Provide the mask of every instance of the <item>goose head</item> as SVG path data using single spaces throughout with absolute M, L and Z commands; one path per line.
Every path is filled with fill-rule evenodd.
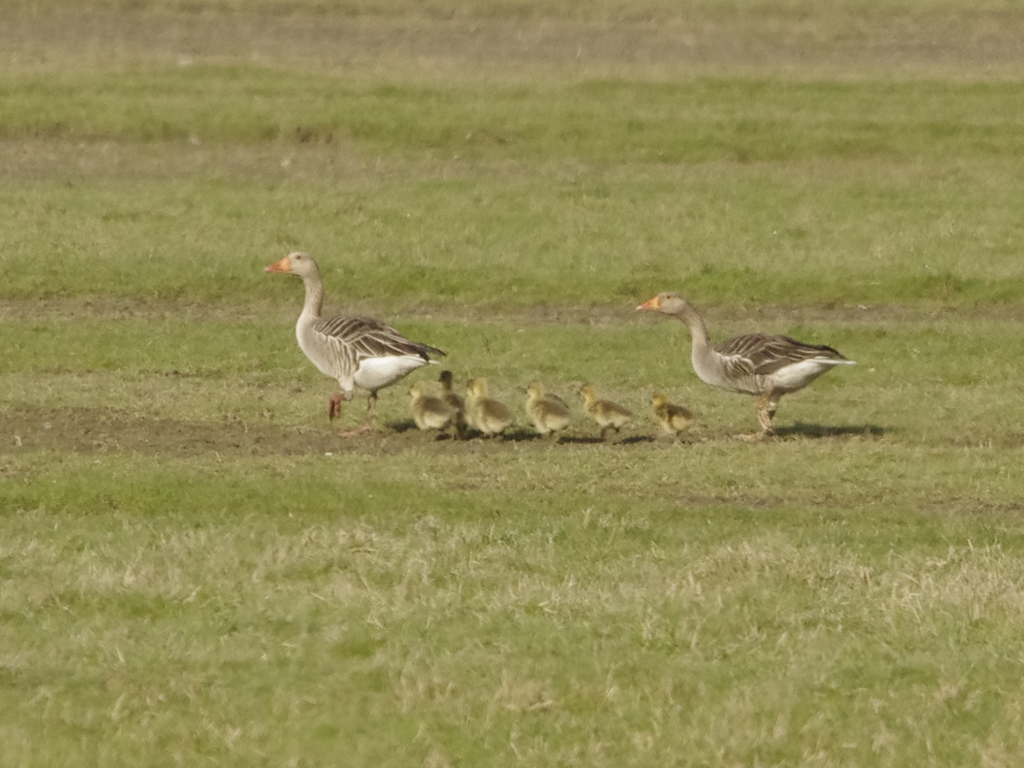
M 270 273 L 276 272 L 292 274 L 304 278 L 315 278 L 319 276 L 317 264 L 309 254 L 302 252 L 294 252 L 265 268 L 265 272 Z
M 686 299 L 674 292 L 663 292 L 645 302 L 637 306 L 636 310 L 645 310 L 658 311 L 665 314 L 672 315 L 681 315 L 691 306 Z
M 486 378 L 476 378 L 468 381 L 467 384 L 467 393 L 470 398 L 486 398 L 488 390 Z
M 526 389 L 527 398 L 532 402 L 540 400 L 544 398 L 545 391 L 542 385 L 538 382 L 530 383 Z

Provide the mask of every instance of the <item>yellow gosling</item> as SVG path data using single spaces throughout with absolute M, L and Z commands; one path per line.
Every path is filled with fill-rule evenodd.
M 449 426 L 456 414 L 455 409 L 442 398 L 430 395 L 426 391 L 426 383 L 417 381 L 410 389 L 412 415 L 417 427 L 421 430 L 442 430 Z
M 465 415 L 466 407 L 464 398 L 455 392 L 453 386 L 453 377 L 451 371 L 446 369 L 441 371 L 439 379 L 442 389 L 441 397 L 456 411 L 455 415 L 452 420 L 457 435 L 460 439 L 464 439 L 466 427 L 466 419 Z
M 687 409 L 669 402 L 664 394 L 656 393 L 651 397 L 651 402 L 654 407 L 654 413 L 663 431 L 667 434 L 675 436 L 689 427 L 694 419 L 693 414 Z
M 571 413 L 567 405 L 562 399 L 552 395 L 546 395 L 543 387 L 540 383 L 534 382 L 527 387 L 526 411 L 538 432 L 543 436 L 555 434 L 568 428 L 571 423 Z
M 504 404 L 489 397 L 486 379 L 482 378 L 477 378 L 469 381 L 467 388 L 466 408 L 465 412 L 467 423 L 487 436 L 502 434 L 515 420 L 511 410 Z
M 601 429 L 601 438 L 605 440 L 608 430 L 614 430 L 617 434 L 620 429 L 631 421 L 634 417 L 632 411 L 614 402 L 608 400 L 598 399 L 595 388 L 589 384 L 584 384 L 579 391 L 585 402 L 585 409 L 587 413 Z

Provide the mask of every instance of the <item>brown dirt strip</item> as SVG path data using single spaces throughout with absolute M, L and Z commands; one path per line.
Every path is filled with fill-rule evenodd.
M 342 438 L 332 427 L 312 428 L 226 420 L 220 423 L 196 422 L 164 418 L 147 418 L 119 410 L 70 406 L 53 408 L 18 404 L 0 412 L 0 456 L 39 451 L 73 454 L 133 453 L 174 458 L 212 454 L 227 457 L 322 455 L 326 453 L 365 453 L 391 455 L 429 447 L 449 453 L 468 453 L 506 449 L 547 450 L 548 443 L 527 427 L 519 427 L 500 439 L 475 438 L 464 441 L 417 431 L 410 420 L 378 425 L 372 433 Z M 777 440 L 802 439 L 880 439 L 886 432 L 879 426 L 831 427 L 805 423 L 779 429 Z M 614 442 L 624 450 L 674 450 L 680 443 L 656 437 L 653 426 L 650 431 L 627 434 Z M 567 450 L 580 449 L 602 442 L 592 430 L 580 427 L 561 440 Z M 684 437 L 681 443 L 732 440 L 735 436 L 702 428 Z
M 323 453 L 339 449 L 339 439 L 331 433 L 268 425 L 254 425 L 233 421 L 216 424 L 161 418 L 140 418 L 119 410 L 72 407 L 49 409 L 24 405 L 0 412 L 0 454 L 39 450 L 72 453 L 94 454 L 127 452 L 174 457 L 184 457 L 208 453 L 220 453 L 247 456 Z
M 341 438 L 334 428 L 326 425 L 322 428 L 295 427 L 230 420 L 216 423 L 142 417 L 120 410 L 70 406 L 55 408 L 18 405 L 0 412 L 0 455 L 34 451 L 48 451 L 69 454 L 135 453 L 176 458 L 208 454 L 227 456 L 317 455 L 350 452 L 392 454 L 443 443 L 446 450 L 467 452 L 498 449 L 501 444 L 543 445 L 533 430 L 512 431 L 504 439 L 456 441 L 448 437 L 416 430 L 411 420 L 378 425 L 372 433 Z M 587 444 L 600 442 L 595 438 L 577 434 L 565 440 L 567 444 Z M 633 436 L 622 443 L 653 443 L 653 437 Z

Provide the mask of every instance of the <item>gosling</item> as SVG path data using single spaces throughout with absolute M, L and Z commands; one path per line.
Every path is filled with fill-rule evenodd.
M 598 399 L 595 389 L 591 384 L 584 384 L 579 391 L 585 402 L 585 410 L 601 429 L 601 439 L 605 441 L 608 430 L 614 430 L 617 434 L 620 429 L 632 420 L 634 415 L 630 410 L 612 401 Z
M 694 419 L 693 413 L 683 407 L 669 403 L 665 395 L 657 392 L 651 397 L 651 402 L 654 407 L 654 413 L 662 429 L 666 434 L 676 436 L 690 426 Z
M 527 387 L 526 411 L 538 432 L 543 436 L 555 434 L 566 429 L 571 424 L 571 413 L 566 403 L 560 398 L 554 395 L 546 395 L 543 387 L 540 383 L 534 382 Z
M 513 412 L 504 404 L 494 399 L 489 398 L 486 379 L 482 378 L 476 378 L 469 381 L 467 387 L 466 409 L 465 414 L 467 423 L 487 436 L 499 435 L 510 426 L 514 420 Z
M 425 382 L 417 382 L 410 388 L 412 415 L 417 427 L 422 431 L 435 430 L 443 430 L 449 426 L 456 414 L 456 410 L 447 402 L 441 398 L 427 394 Z
M 457 437 L 461 439 L 465 438 L 465 431 L 466 425 L 465 412 L 466 408 L 464 398 L 457 394 L 453 388 L 453 379 L 451 371 L 446 369 L 441 371 L 439 381 L 442 387 L 442 391 L 441 396 L 456 412 L 452 420 Z

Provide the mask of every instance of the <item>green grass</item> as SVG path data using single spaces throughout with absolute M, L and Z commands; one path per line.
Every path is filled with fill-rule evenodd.
M 495 452 L 453 463 L 419 450 L 384 468 L 375 457 L 230 462 L 202 469 L 193 462 L 64 458 L 34 473 L 31 510 L 5 524 L 5 580 L 25 586 L 4 598 L 5 634 L 34 641 L 7 660 L 5 742 L 23 762 L 46 764 L 74 752 L 83 762 L 324 761 L 342 747 L 357 763 L 528 758 L 538 764 L 639 762 L 672 763 L 682 751 L 704 760 L 800 762 L 810 743 L 826 757 L 900 765 L 928 749 L 940 764 L 974 764 L 979 749 L 1016 749 L 1014 689 L 1002 685 L 1018 671 L 1020 535 L 1004 511 L 946 507 L 943 491 L 920 476 L 920 499 L 904 481 L 881 509 L 833 481 L 834 468 L 862 448 L 785 443 L 752 476 L 797 463 L 809 469 L 809 485 L 832 495 L 824 506 L 784 493 L 776 505 L 753 507 L 722 492 L 723 470 L 687 485 L 709 501 L 692 501 L 662 472 L 681 461 L 678 451 L 631 462 L 598 447 L 572 473 L 590 487 L 569 496 L 560 490 L 568 462 L 504 452 L 497 472 Z M 1005 462 L 998 453 L 932 450 L 918 462 L 975 474 Z M 733 453 L 718 446 L 687 451 L 691 477 Z M 456 478 L 482 484 L 475 490 L 453 488 Z M 452 473 L 423 484 L 421 472 Z
M 0 747 L 0 766 L 277 765 L 1018 766 L 1024 753 L 1021 479 L 1022 288 L 1020 10 L 1008 3 L 770 0 L 751 2 L 343 2 L 232 0 L 176 3 L 12 2 L 0 31 Z M 457 379 L 483 375 L 520 420 L 508 440 L 439 441 L 410 429 L 405 384 L 382 392 L 374 434 L 345 441 L 324 416 L 332 384 L 310 366 L 293 341 L 302 285 L 261 269 L 297 247 L 320 259 L 330 308 L 383 316 L 413 337 L 444 348 Z M 714 339 L 759 329 L 833 345 L 858 362 L 781 401 L 777 439 L 753 445 L 733 437 L 756 426 L 752 401 L 704 386 L 691 371 L 684 326 L 633 308 L 660 290 L 681 290 L 704 312 Z M 523 387 L 536 378 L 573 402 L 577 420 L 561 445 L 535 439 L 523 412 Z M 598 444 L 571 388 L 584 380 L 638 413 L 616 444 Z M 698 422 L 678 443 L 657 436 L 648 398 L 658 388 L 696 412 Z M 362 419 L 361 395 L 342 414 L 343 427 Z
M 410 306 L 443 301 L 496 309 L 561 303 L 626 307 L 664 288 L 684 289 L 698 303 L 922 304 L 926 306 L 1018 305 L 1022 286 L 1018 255 L 1024 237 L 1017 212 L 1024 203 L 1011 166 L 986 164 L 963 170 L 945 168 L 945 160 L 936 167 L 840 166 L 819 163 L 747 167 L 733 164 L 633 171 L 627 178 L 600 169 L 575 179 L 530 177 L 526 170 L 448 180 L 413 175 L 400 181 L 357 179 L 339 185 L 295 180 L 255 182 L 236 179 L 77 182 L 85 188 L 33 181 L 0 195 L 0 211 L 13 225 L 0 264 L 10 276 L 1 291 L 5 298 L 23 300 L 88 296 L 243 303 L 295 296 L 298 286 L 268 279 L 261 269 L 283 252 L 301 246 L 321 259 L 331 301 L 373 301 Z M 29 259 L 33 269 L 16 268 Z
M 822 157 L 900 159 L 947 155 L 952 145 L 967 156 L 990 157 L 1020 149 L 1023 140 L 1013 128 L 1023 105 L 1015 83 L 798 83 L 722 79 L 664 83 L 606 80 L 527 87 L 520 85 L 353 85 L 345 77 L 302 74 L 260 67 L 198 65 L 150 72 L 30 77 L 5 88 L 4 98 L 9 107 L 2 125 L 4 138 L 151 141 L 186 140 L 249 143 L 270 141 L 354 144 L 368 153 L 410 153 L 484 160 L 670 163 L 734 159 L 746 162 L 811 159 Z

